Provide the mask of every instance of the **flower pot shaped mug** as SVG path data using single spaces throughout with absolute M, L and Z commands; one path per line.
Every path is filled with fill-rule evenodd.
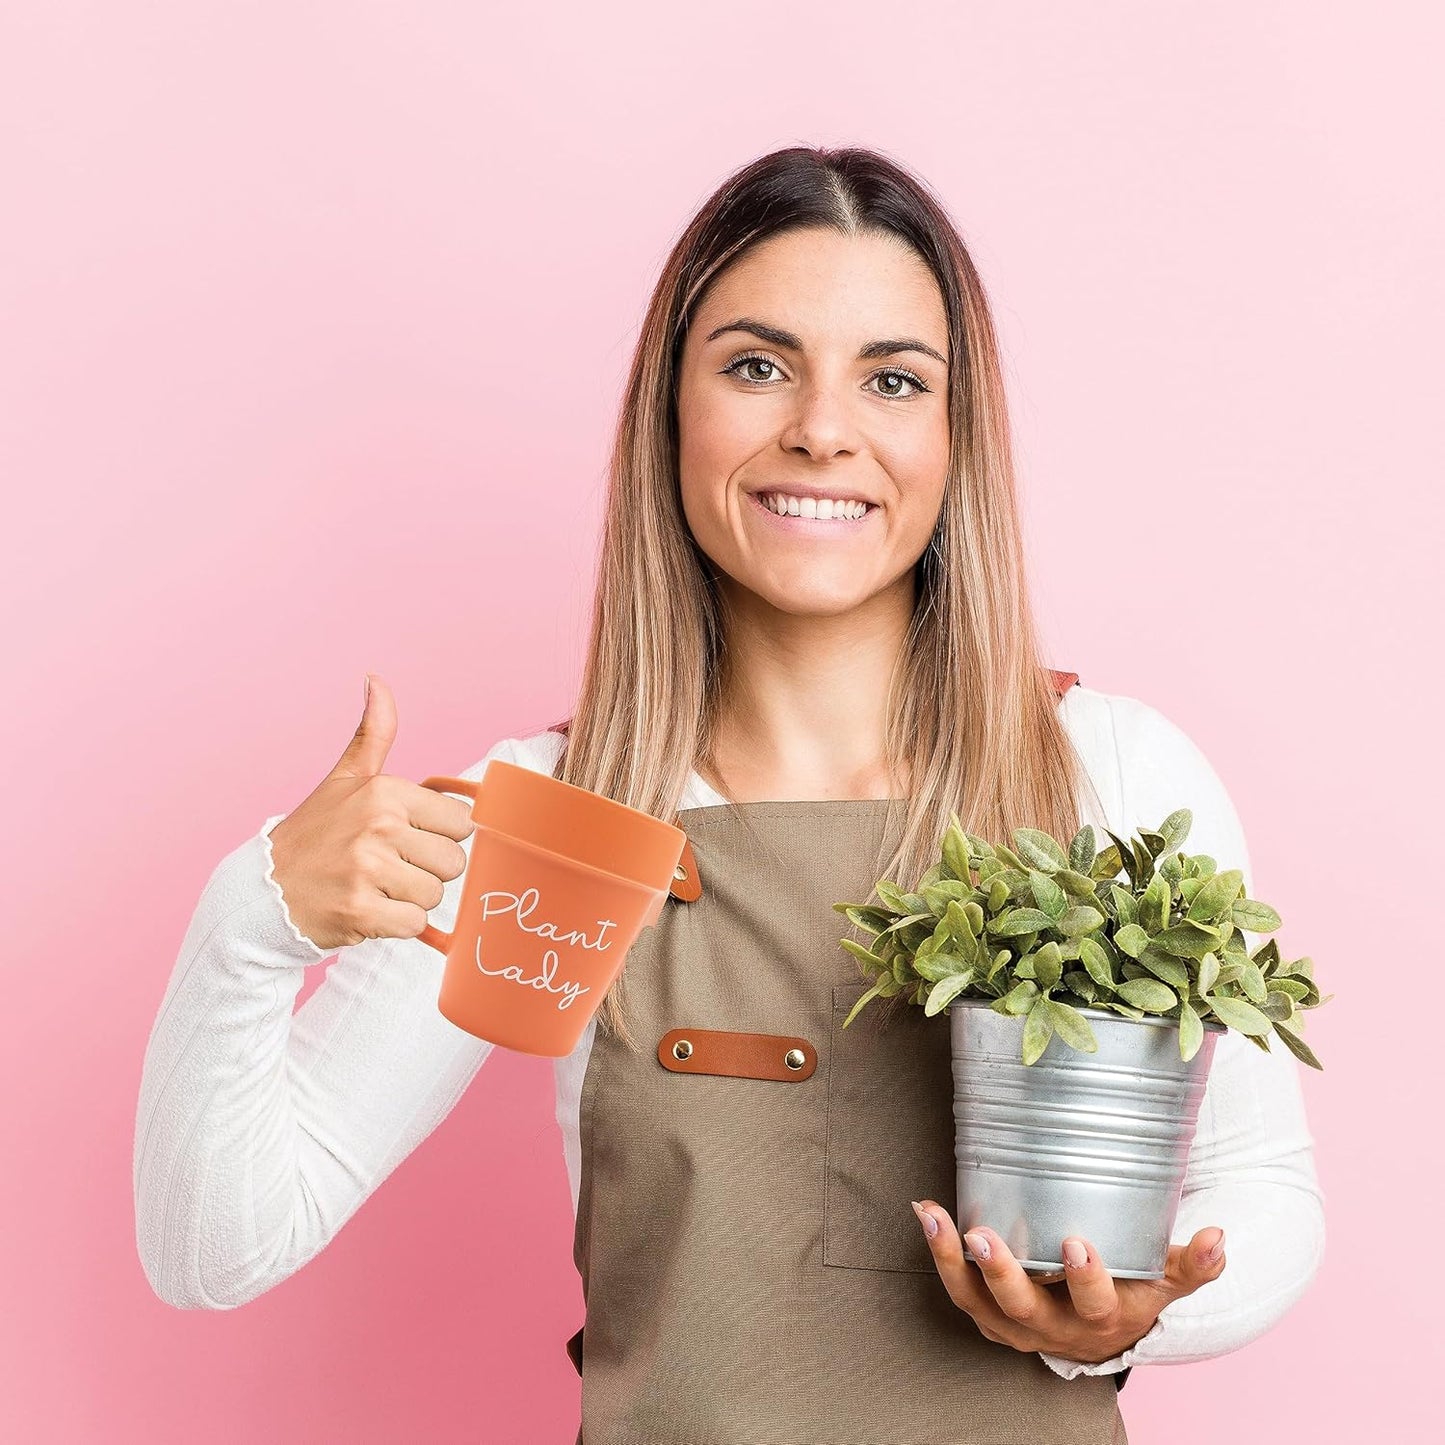
M 686 841 L 684 831 L 646 813 L 526 767 L 492 759 L 477 782 L 449 777 L 427 777 L 421 786 L 471 797 L 475 828 L 455 925 L 449 934 L 428 924 L 418 936 L 446 957 L 438 1008 L 450 1022 L 482 1039 L 522 1052 L 551 1057 L 570 1055 L 620 970 L 626 955 L 642 928 L 658 921 Z

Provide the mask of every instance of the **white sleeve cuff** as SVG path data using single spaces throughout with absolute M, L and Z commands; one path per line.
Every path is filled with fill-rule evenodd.
M 1091 1375 L 1112 1374 L 1133 1366 L 1136 1362 L 1136 1354 L 1146 1342 L 1157 1338 L 1162 1332 L 1161 1322 L 1157 1317 L 1149 1331 L 1121 1354 L 1101 1362 L 1082 1362 L 1043 1352 L 1037 1352 L 1053 1371 L 1066 1379 L 1072 1379 L 1081 1374 Z
M 317 945 L 301 931 L 294 921 L 279 883 L 274 876 L 274 860 L 271 835 L 273 829 L 287 814 L 282 814 L 266 818 L 259 835 L 264 859 L 264 878 L 272 897 L 279 920 L 294 941 L 307 962 L 317 962 L 331 955 Z

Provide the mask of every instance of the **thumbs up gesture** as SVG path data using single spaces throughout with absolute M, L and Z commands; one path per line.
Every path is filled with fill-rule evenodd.
M 398 729 L 393 692 L 379 676 L 369 673 L 365 707 L 358 728 L 328 776 L 271 831 L 273 872 L 294 923 L 318 948 L 330 951 L 370 938 L 418 936 L 427 922 L 427 913 L 442 901 L 445 883 L 463 874 L 468 858 L 461 844 L 474 830 L 468 803 L 382 771 Z

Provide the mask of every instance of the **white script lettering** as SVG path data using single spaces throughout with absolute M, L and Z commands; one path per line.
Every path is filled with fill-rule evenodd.
M 604 940 L 605 931 L 616 926 L 615 920 L 599 920 L 597 940 L 591 941 L 584 932 L 576 930 L 559 933 L 557 925 L 546 921 L 534 927 L 525 921 L 536 908 L 540 896 L 538 889 L 530 888 L 519 895 L 498 890 L 489 891 L 481 896 L 483 921 L 495 915 L 516 914 L 518 928 L 537 936 L 565 942 L 577 947 L 605 950 L 611 946 L 610 940 Z M 572 982 L 552 983 L 560 960 L 556 949 L 548 949 L 543 957 L 542 971 L 533 977 L 525 979 L 521 965 L 509 965 L 500 969 L 488 969 L 481 960 L 481 935 L 476 940 L 476 962 L 480 972 L 534 988 L 564 995 L 556 1002 L 559 1010 L 566 1008 L 582 993 L 590 991 L 589 987 Z M 494 900 L 500 900 L 500 905 L 494 905 Z

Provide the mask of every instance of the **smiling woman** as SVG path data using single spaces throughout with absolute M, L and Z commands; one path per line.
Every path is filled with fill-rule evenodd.
M 1021 826 L 1069 839 L 1084 821 L 1121 834 L 1189 805 L 1196 845 L 1243 868 L 1244 840 L 1224 786 L 1184 733 L 1142 702 L 1094 691 L 1042 659 L 1030 608 L 999 359 L 986 298 L 959 234 L 922 183 L 875 151 L 797 148 L 762 157 L 729 178 L 684 231 L 656 283 L 628 380 L 615 441 L 589 647 L 573 715 L 539 736 L 502 739 L 464 777 L 477 778 L 501 755 L 681 826 L 691 864 L 555 1078 L 587 1317 L 567 1349 L 583 1375 L 581 1440 L 876 1445 L 882 1440 L 1067 1445 L 1125 1441 L 1117 1388 L 1134 1362 L 1174 1363 L 1226 1353 L 1267 1330 L 1302 1293 L 1321 1257 L 1324 1225 L 1301 1096 L 1288 1060 L 1220 1043 L 1201 1113 L 1165 1281 L 1114 1281 L 1088 1240 L 1066 1241 L 1066 1278 L 1040 1284 L 1002 1248 L 1002 1219 L 973 1226 L 966 1260 L 956 1229 L 949 1024 L 912 1008 L 885 1028 L 839 1029 L 862 988 L 832 903 L 873 897 L 878 879 L 916 879 L 933 861 L 953 812 L 973 835 L 1004 843 Z M 401 917 L 455 918 L 471 836 L 428 854 L 422 817 L 367 827 L 368 849 L 392 864 L 385 898 L 337 865 L 346 831 L 334 787 L 266 825 L 214 875 L 193 921 L 147 1051 L 136 1137 L 136 1199 L 142 1255 L 157 1292 L 179 1304 L 230 1308 L 273 1286 L 311 1258 L 457 1102 L 492 1048 L 448 1025 L 436 1008 L 439 960 Z M 289 1015 L 301 970 L 327 954 L 302 928 L 328 890 L 371 910 L 304 1007 Z M 386 687 L 374 688 L 355 746 L 384 759 L 397 719 Z

